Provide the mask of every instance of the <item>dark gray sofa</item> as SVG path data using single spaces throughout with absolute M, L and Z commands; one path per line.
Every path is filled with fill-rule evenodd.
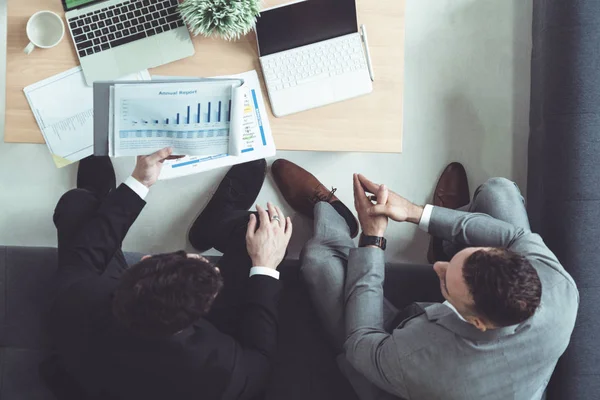
M 600 233 L 600 0 L 534 0 L 532 70 L 528 191 L 528 209 L 533 230 L 541 235 L 577 283 L 580 293 L 580 307 L 577 321 L 570 346 L 559 362 L 550 385 L 549 399 L 600 399 L 600 342 L 597 338 L 600 331 L 600 259 L 598 244 Z
M 56 400 L 41 381 L 38 371 L 39 364 L 50 352 L 50 343 L 44 329 L 43 317 L 52 297 L 50 282 L 56 270 L 56 250 L 51 248 L 0 247 L 0 400 Z M 282 281 L 284 285 L 280 307 L 280 339 L 278 356 L 271 381 L 264 398 L 270 400 L 325 400 L 336 399 L 355 400 L 356 396 L 339 370 L 309 301 L 307 292 L 299 277 L 297 260 L 287 260 L 280 268 Z M 385 292 L 388 298 L 400 307 L 407 297 L 424 301 L 442 301 L 437 278 L 430 266 L 406 265 L 388 266 Z M 127 254 L 129 264 L 140 259 L 140 255 Z

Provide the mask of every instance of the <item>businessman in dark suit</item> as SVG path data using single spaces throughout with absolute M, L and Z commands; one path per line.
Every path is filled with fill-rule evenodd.
M 144 198 L 160 173 L 162 162 L 172 154 L 168 148 L 146 157 L 139 157 L 133 175 L 116 189 L 114 171 L 108 158 L 89 158 L 80 163 L 77 188 L 65 194 L 56 207 L 54 218 L 58 233 L 59 262 L 57 295 L 49 316 L 50 328 L 63 374 L 54 373 L 53 389 L 62 397 L 94 399 L 249 399 L 260 393 L 266 383 L 277 342 L 277 302 L 281 287 L 277 267 L 282 260 L 291 235 L 291 220 L 283 216 L 279 208 L 269 204 L 268 211 L 259 207 L 256 215 L 248 211 L 258 195 L 266 174 L 266 162 L 262 160 L 234 167 L 228 173 L 190 231 L 193 246 L 204 250 L 214 246 L 225 254 L 215 266 L 199 255 L 179 252 L 144 257 L 129 267 L 121 250 L 122 241 L 145 205 Z

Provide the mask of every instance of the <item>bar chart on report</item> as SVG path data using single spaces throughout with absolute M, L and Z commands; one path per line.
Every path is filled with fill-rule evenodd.
M 176 99 L 160 102 L 154 99 L 137 99 L 131 100 L 123 99 L 120 104 L 120 113 L 119 136 L 123 138 L 150 137 L 170 137 L 186 139 L 221 137 L 228 136 L 231 118 L 231 97 L 224 97 L 205 99 L 200 102 L 193 102 L 188 98 Z

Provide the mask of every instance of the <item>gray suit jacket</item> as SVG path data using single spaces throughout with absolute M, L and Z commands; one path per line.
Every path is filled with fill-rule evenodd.
M 526 257 L 537 271 L 542 283 L 542 298 L 540 307 L 530 319 L 518 325 L 482 332 L 462 320 L 443 303 L 428 306 L 424 315 L 415 318 L 389 333 L 384 330 L 383 309 L 384 251 L 370 248 L 353 249 L 350 254 L 345 288 L 346 308 L 346 328 L 345 357 L 352 367 L 374 384 L 388 393 L 410 400 L 540 399 L 550 378 L 558 359 L 566 349 L 575 323 L 579 299 L 575 283 L 543 241 L 540 236 L 495 219 L 485 214 L 468 213 L 435 207 L 430 220 L 430 234 L 468 246 L 486 246 L 507 248 Z M 358 391 L 362 398 L 388 398 L 382 392 L 366 396 Z

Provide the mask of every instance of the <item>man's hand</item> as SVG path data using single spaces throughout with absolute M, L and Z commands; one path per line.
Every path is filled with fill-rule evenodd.
M 148 188 L 150 188 L 157 180 L 163 166 L 163 162 L 167 159 L 180 158 L 177 156 L 172 156 L 172 148 L 165 148 L 147 156 L 138 156 L 137 159 L 136 166 L 131 176 Z
M 365 190 L 376 195 L 377 203 L 376 205 L 371 205 L 368 211 L 368 214 L 374 216 L 386 216 L 398 222 L 403 222 L 407 221 L 417 224 L 419 223 L 423 212 L 423 207 L 418 206 L 392 191 L 390 191 L 386 202 L 380 202 L 378 193 L 383 185 L 379 185 L 372 182 L 362 175 L 358 175 L 358 180 Z
M 371 201 L 367 196 L 363 187 L 360 182 L 357 174 L 354 174 L 354 187 L 355 207 L 358 213 L 358 217 L 364 235 L 371 236 L 383 237 L 387 228 L 388 222 L 388 217 L 384 215 L 370 214 L 369 210 L 373 205 Z M 376 193 L 378 204 L 385 205 L 388 200 L 388 190 L 384 185 L 380 185 Z
M 253 214 L 250 215 L 246 237 L 247 250 L 252 262 L 253 266 L 259 266 L 276 269 L 283 259 L 292 234 L 292 223 L 289 217 L 286 218 L 278 207 L 268 203 L 269 214 L 261 207 L 257 205 L 258 217 L 260 225 L 257 230 L 257 217 Z

